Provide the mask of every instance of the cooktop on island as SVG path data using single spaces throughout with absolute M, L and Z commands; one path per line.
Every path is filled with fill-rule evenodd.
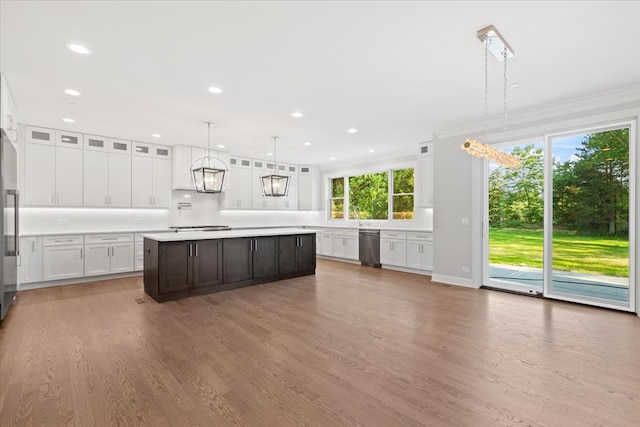
M 195 231 L 214 231 L 231 230 L 231 227 L 224 225 L 209 225 L 205 226 L 175 226 L 169 227 L 176 232 Z

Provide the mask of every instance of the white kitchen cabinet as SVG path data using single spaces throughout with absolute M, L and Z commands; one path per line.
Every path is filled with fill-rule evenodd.
M 25 206 L 55 206 L 78 207 L 82 206 L 83 188 L 83 151 L 78 149 L 37 144 L 26 144 L 24 148 L 24 188 Z
M 289 186 L 287 196 L 275 198 L 275 207 L 279 210 L 297 210 L 298 206 L 297 197 L 298 199 L 298 167 L 294 165 L 284 164 L 277 164 L 277 170 L 278 174 L 289 176 Z
M 43 280 L 46 281 L 75 278 L 84 276 L 84 249 L 82 236 L 73 235 L 71 236 L 48 236 L 43 238 Z
M 89 276 L 118 273 L 134 271 L 134 246 L 132 234 L 115 234 L 113 235 L 93 235 L 85 237 L 85 276 Z
M 24 204 L 27 206 L 55 206 L 55 172 L 56 168 L 55 155 L 56 148 L 52 145 L 29 144 L 25 144 L 24 149 Z
M 358 230 L 333 229 L 332 242 L 332 256 L 342 258 L 355 260 L 359 260 L 359 243 Z
M 316 253 L 320 255 L 332 256 L 333 234 L 331 229 L 316 230 Z
M 51 129 L 32 126 L 25 126 L 25 142 L 28 143 L 40 144 L 51 145 L 55 145 L 55 130 Z
M 83 177 L 84 185 L 84 194 L 83 198 L 84 206 L 89 207 L 101 207 L 108 206 L 109 182 L 109 164 L 108 153 L 105 146 L 105 152 L 89 150 L 83 151 L 84 167 Z
M 0 128 L 4 129 L 10 141 L 17 144 L 18 126 L 16 115 L 16 106 L 7 81 L 4 74 L 0 73 Z
M 136 240 L 134 244 L 134 271 L 142 271 L 144 267 L 144 245 L 143 241 L 138 241 L 138 235 L 136 235 Z M 139 238 L 142 239 L 142 237 Z
M 108 156 L 109 169 L 108 176 L 108 201 L 110 207 L 131 207 L 131 194 L 136 189 L 132 189 L 132 165 L 131 161 L 132 157 L 127 154 L 120 154 L 112 151 Z
M 420 151 L 417 160 L 417 169 L 416 173 L 417 177 L 417 193 L 418 191 L 417 204 L 418 207 L 433 207 L 433 143 L 431 142 L 421 143 L 419 147 Z
M 253 176 L 252 169 L 252 163 L 251 159 L 231 156 L 229 160 L 230 169 L 228 173 L 229 176 L 225 178 L 227 190 L 224 195 L 224 209 L 251 209 L 252 205 L 252 180 Z
M 407 267 L 424 270 L 433 270 L 433 248 L 432 233 L 407 233 Z
M 153 207 L 158 208 L 170 208 L 172 199 L 171 188 L 171 160 L 159 159 L 153 158 Z
M 380 234 L 380 263 L 384 265 L 402 266 L 406 266 L 407 260 L 407 249 L 406 232 L 398 232 L 382 230 Z
M 273 162 L 261 160 L 257 160 L 253 159 L 253 169 L 251 186 L 252 198 L 252 208 L 259 210 L 270 210 L 275 209 L 276 205 L 275 201 L 276 197 L 264 196 L 261 177 L 266 174 L 270 174 L 275 172 L 274 166 Z
M 43 265 L 42 238 L 37 236 L 31 237 L 20 237 L 20 265 L 19 269 L 20 273 L 20 284 L 24 284 L 43 281 Z
M 297 188 L 298 198 L 298 209 L 307 211 L 312 210 L 319 210 L 319 193 L 320 181 L 318 168 L 313 166 L 299 166 L 298 171 L 298 184 Z
M 131 159 L 132 167 L 131 183 L 132 189 L 132 206 L 143 208 L 151 207 L 160 208 L 168 208 L 171 204 L 171 160 L 160 158 L 137 156 L 134 154 Z
M 83 153 L 80 149 L 56 147 L 55 154 L 55 185 L 56 189 L 55 200 L 55 206 L 74 207 L 80 207 L 83 203 Z
M 83 135 L 78 133 L 60 130 L 55 130 L 55 144 L 58 146 L 63 147 L 80 149 L 83 148 Z
M 91 207 L 131 207 L 131 155 L 85 150 L 83 154 L 84 156 L 84 206 Z

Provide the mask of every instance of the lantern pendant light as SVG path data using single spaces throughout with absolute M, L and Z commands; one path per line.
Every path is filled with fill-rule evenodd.
M 218 157 L 212 157 L 210 147 L 211 126 L 213 122 L 205 122 L 208 127 L 208 143 L 207 152 L 205 156 L 195 161 L 191 166 L 191 174 L 195 191 L 199 193 L 221 193 L 223 189 L 225 174 L 228 169 L 226 164 Z
M 263 195 L 269 197 L 283 197 L 288 195 L 289 185 L 289 176 L 282 174 L 278 174 L 278 169 L 276 153 L 276 143 L 277 137 L 273 136 L 273 142 L 274 164 L 273 169 L 266 167 L 261 174 L 260 178 Z

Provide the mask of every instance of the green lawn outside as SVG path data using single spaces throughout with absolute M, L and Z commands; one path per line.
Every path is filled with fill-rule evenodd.
M 628 277 L 629 273 L 628 263 L 629 251 L 629 244 L 628 239 L 602 236 L 581 236 L 571 232 L 559 231 L 554 231 L 553 244 L 553 269 L 557 270 L 622 277 Z M 502 229 L 490 228 L 490 263 L 543 268 L 543 230 Z

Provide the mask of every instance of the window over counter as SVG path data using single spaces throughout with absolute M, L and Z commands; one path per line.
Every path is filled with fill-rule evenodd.
M 345 195 L 345 178 L 343 177 L 331 179 L 330 184 L 331 188 L 330 201 L 330 219 L 344 219 Z
M 414 191 L 415 185 L 414 168 L 402 168 L 350 176 L 331 178 L 329 184 L 330 189 L 328 215 L 330 219 L 392 220 L 414 220 Z

